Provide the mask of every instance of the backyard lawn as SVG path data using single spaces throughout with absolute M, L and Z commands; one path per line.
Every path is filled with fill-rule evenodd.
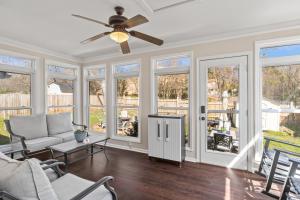
M 0 145 L 2 144 L 6 144 L 10 141 L 9 140 L 8 134 L 5 128 L 4 121 L 3 123 L 4 118 L 0 116 Z
M 291 136 L 288 134 L 284 132 L 281 132 L 268 130 L 266 131 L 264 131 L 264 136 L 276 139 L 285 141 L 291 143 L 295 144 L 300 145 L 300 137 L 295 137 Z M 287 150 L 293 152 L 300 153 L 300 148 L 294 147 L 287 145 L 274 142 L 270 142 L 270 146 L 268 146 L 272 149 L 276 148 L 281 149 Z

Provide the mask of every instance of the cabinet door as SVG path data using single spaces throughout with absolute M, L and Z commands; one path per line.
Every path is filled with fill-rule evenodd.
M 172 160 L 181 162 L 181 148 L 182 150 L 181 143 L 181 120 L 179 119 L 172 119 L 166 118 L 164 121 L 164 130 L 165 128 L 164 135 L 164 159 Z
M 164 155 L 163 148 L 163 119 L 161 118 L 153 118 L 149 117 L 148 120 L 148 155 L 152 157 L 163 158 L 163 153 Z

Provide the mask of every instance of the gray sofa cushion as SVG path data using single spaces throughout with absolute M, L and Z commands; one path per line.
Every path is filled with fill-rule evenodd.
M 56 180 L 51 183 L 54 190 L 60 200 L 65 200 L 70 199 L 78 194 L 93 184 L 94 182 L 89 181 L 81 178 L 72 174 L 67 174 L 62 177 Z M 83 200 L 112 200 L 112 196 L 110 192 L 103 186 L 101 186 L 85 197 L 84 196 Z M 64 187 L 67 185 L 69 187 Z
M 34 115 L 32 116 L 19 116 L 11 117 L 10 122 L 11 129 L 13 133 L 19 135 L 23 136 L 27 139 L 32 139 L 49 136 L 48 135 L 46 120 L 46 116 L 44 115 Z
M 67 142 L 75 139 L 74 132 L 75 131 L 70 131 L 68 132 L 63 133 L 59 134 L 58 134 L 52 137 L 56 137 L 59 138 L 63 140 L 63 142 Z
M 50 200 L 48 199 L 58 200 L 57 196 L 54 191 L 47 177 L 38 162 L 31 159 L 23 161 L 24 162 L 14 161 L 3 158 L 3 154 L 0 157 L 0 169 L 1 173 L 0 190 L 3 190 L 22 200 Z
M 56 145 L 57 144 L 62 143 L 62 139 L 61 138 L 53 137 L 40 137 L 42 138 L 38 138 L 30 140 L 25 140 L 25 144 L 27 145 L 27 149 L 31 151 L 36 151 L 41 150 L 52 145 Z
M 71 131 L 73 131 L 73 127 L 72 122 L 71 113 L 61 113 L 59 114 L 51 114 L 46 116 L 48 129 L 48 132 L 50 136 Z

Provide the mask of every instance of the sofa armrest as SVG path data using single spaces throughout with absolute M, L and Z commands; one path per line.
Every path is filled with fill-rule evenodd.
M 102 178 L 89 187 L 87 188 L 71 199 L 72 200 L 79 200 L 83 199 L 83 198 L 91 193 L 95 190 L 102 185 L 104 185 L 107 190 L 111 193 L 112 197 L 113 200 L 118 200 L 117 195 L 114 189 L 110 185 L 109 187 L 108 181 L 115 179 L 111 176 L 106 176 Z
M 49 160 L 41 161 L 40 162 L 41 165 L 45 164 L 49 164 L 57 162 L 60 162 L 58 160 L 54 159 L 47 159 Z
M 0 199 L 5 199 L 3 198 L 10 200 L 20 200 L 17 198 L 5 191 L 0 191 Z
M 27 151 L 27 147 L 25 143 L 26 138 L 23 136 L 18 135 L 14 133 L 13 132 L 11 128 L 9 120 L 4 120 L 5 125 L 7 130 L 9 133 L 11 137 L 11 139 L 15 137 L 16 138 L 21 141 L 22 146 L 24 151 Z

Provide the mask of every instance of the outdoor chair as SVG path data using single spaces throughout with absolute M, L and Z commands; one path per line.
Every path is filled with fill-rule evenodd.
M 70 173 L 64 173 L 59 167 L 59 165 L 64 165 L 64 163 L 55 161 L 57 160 L 40 161 L 36 159 L 28 159 L 21 161 L 14 160 L 6 156 L 0 152 L 0 200 L 19 200 L 23 199 L 42 200 L 81 200 L 79 199 L 88 200 L 117 200 L 117 195 L 115 190 L 107 183 L 114 178 L 110 176 L 104 177 L 96 182 L 86 180 Z M 58 175 L 53 178 L 49 178 L 45 172 L 50 169 Z
M 226 151 L 231 151 L 233 142 L 232 137 L 232 136 L 222 133 L 216 132 L 214 134 L 214 148 L 215 150 Z
M 288 175 L 285 180 L 283 190 L 281 195 L 279 199 L 281 200 L 285 200 L 300 199 L 300 180 L 299 176 L 296 176 L 296 170 L 299 168 L 300 164 L 300 160 L 296 158 L 290 158 L 289 160 L 291 164 L 289 168 Z M 291 195 L 291 193 L 294 193 L 294 195 Z
M 291 164 L 290 159 L 290 157 L 300 157 L 300 154 L 299 154 L 281 149 L 275 149 L 273 150 L 269 149 L 270 142 L 274 142 L 276 143 L 283 144 L 299 148 L 300 150 L 300 146 L 283 141 L 267 137 L 265 137 L 265 143 L 262 158 L 257 173 L 267 178 L 267 182 L 264 193 L 266 193 L 270 195 L 269 192 L 273 183 L 275 182 L 278 183 L 283 184 L 288 175 L 289 168 Z

